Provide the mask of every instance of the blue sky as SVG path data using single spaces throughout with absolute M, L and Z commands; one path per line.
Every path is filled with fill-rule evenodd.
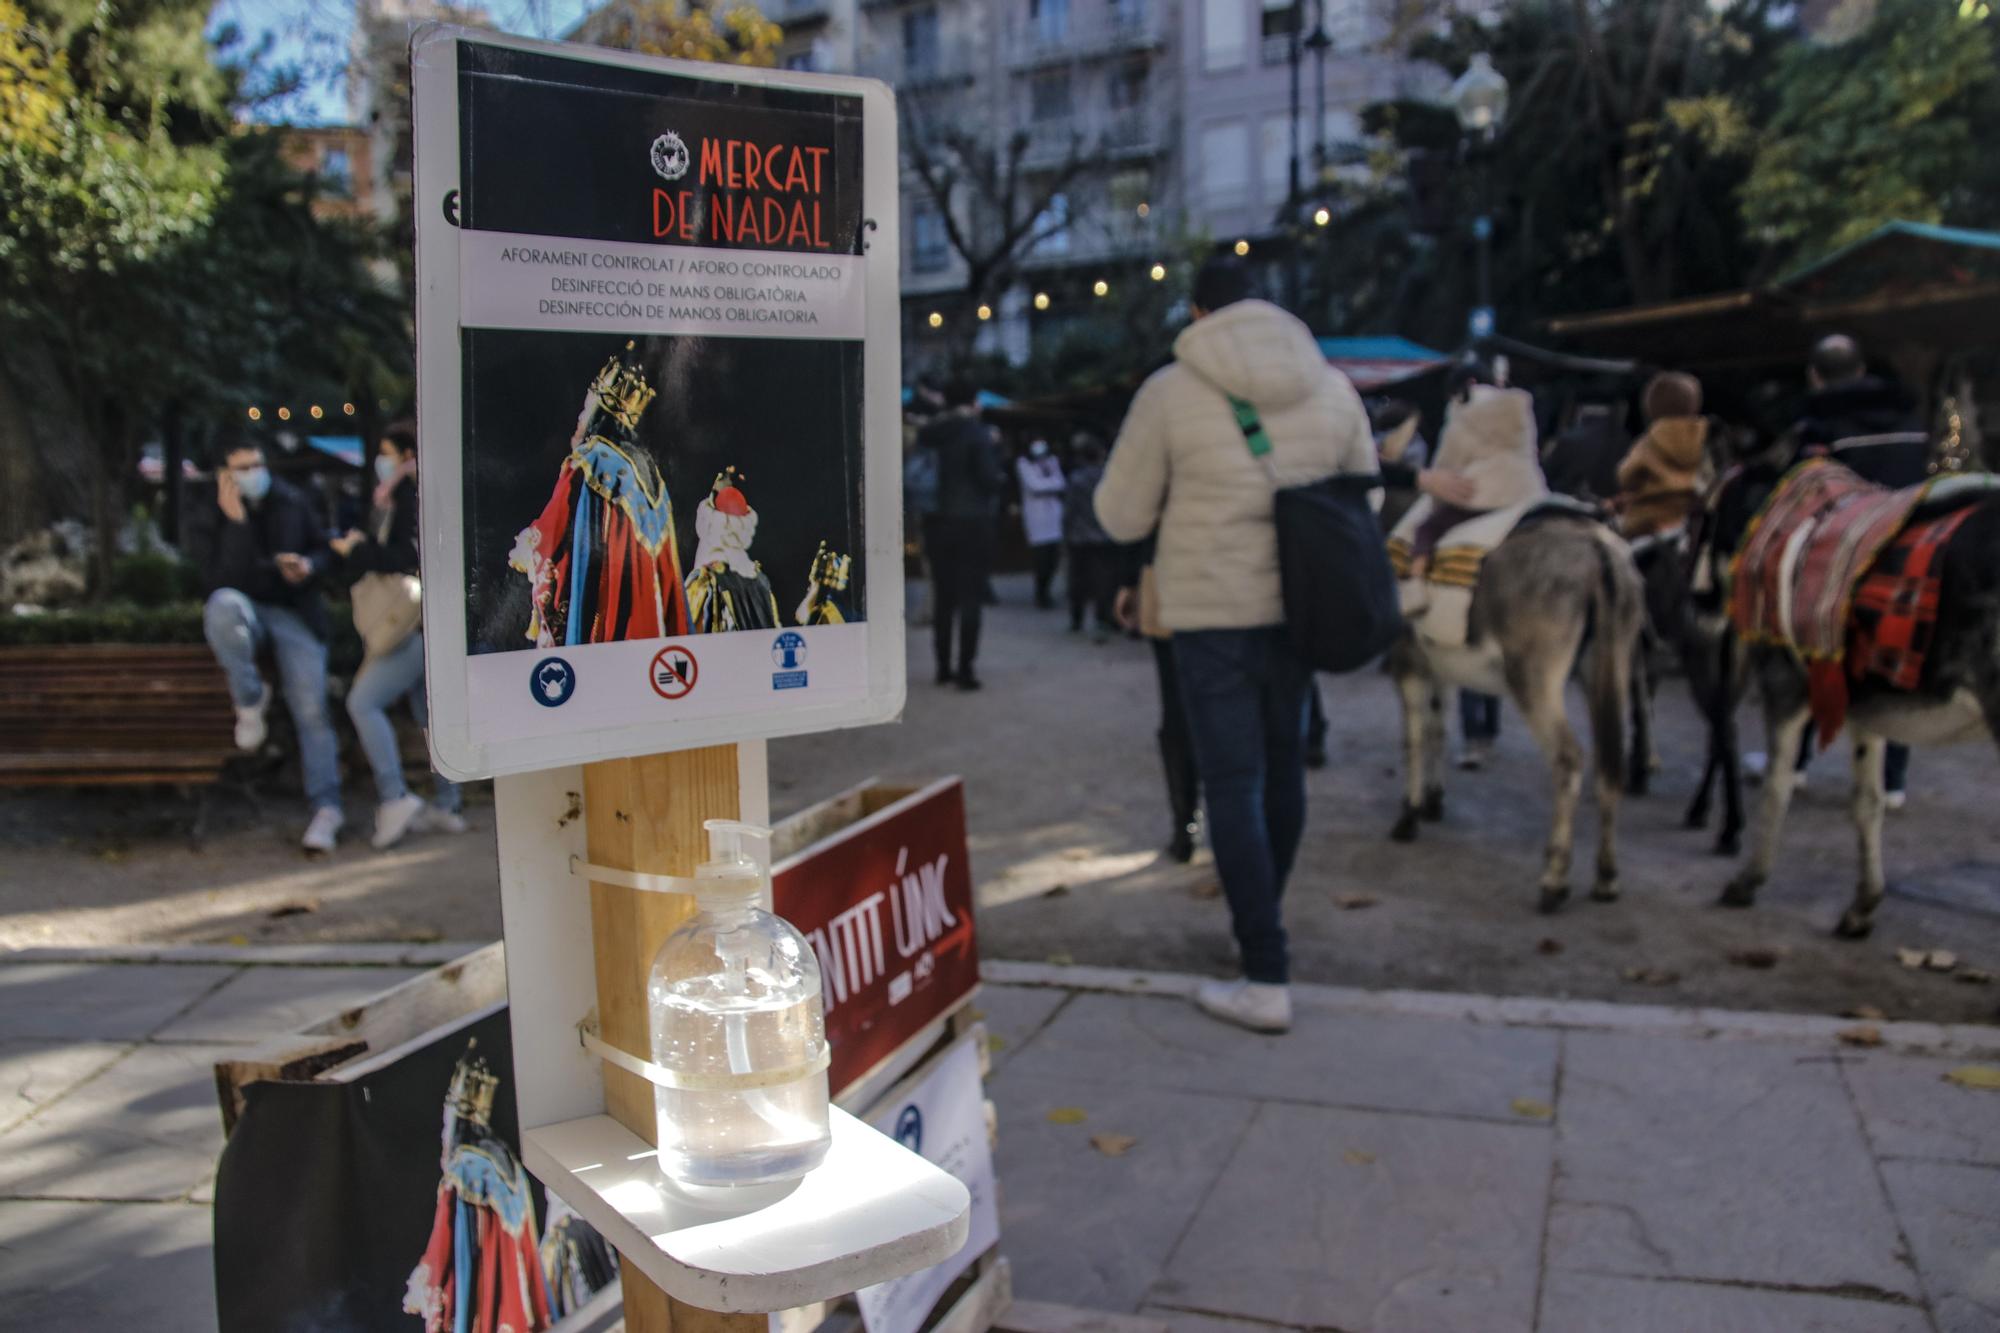
M 267 33 L 273 38 L 273 63 L 297 65 L 306 75 L 306 85 L 299 95 L 261 110 L 258 118 L 302 124 L 343 123 L 346 119 L 345 93 L 341 75 L 354 8 L 353 0 L 219 0 L 211 14 L 211 32 L 233 22 L 253 45 Z M 538 36 L 558 36 L 593 6 L 586 0 L 485 0 L 484 6 L 502 30 Z

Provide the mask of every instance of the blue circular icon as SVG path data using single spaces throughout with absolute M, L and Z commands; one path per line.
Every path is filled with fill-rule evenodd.
M 923 1134 L 923 1117 L 919 1108 L 912 1104 L 904 1107 L 898 1116 L 893 1136 L 898 1143 L 913 1152 L 921 1153 Z
M 539 705 L 552 708 L 561 706 L 573 696 L 576 685 L 575 671 L 565 659 L 551 656 L 539 662 L 531 675 L 530 694 Z
M 772 651 L 773 662 L 782 670 L 797 670 L 804 666 L 807 655 L 807 648 L 804 636 L 794 631 L 784 631 L 775 639 Z

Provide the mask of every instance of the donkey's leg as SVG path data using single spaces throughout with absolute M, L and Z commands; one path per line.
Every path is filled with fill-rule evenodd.
M 1420 670 L 1408 645 L 1403 645 L 1392 658 L 1395 681 L 1402 712 L 1404 749 L 1405 799 L 1401 813 L 1391 832 L 1392 840 L 1411 843 L 1417 836 L 1424 781 L 1424 758 L 1430 713 L 1429 702 L 1437 687 L 1427 673 Z
M 1765 696 L 1770 762 L 1767 772 L 1755 844 L 1749 861 L 1726 886 L 1720 900 L 1723 906 L 1752 907 L 1756 893 L 1767 881 L 1773 865 L 1783 822 L 1797 781 L 1794 762 L 1810 719 L 1810 710 L 1803 698 L 1779 701 L 1767 689 Z
M 1440 682 L 1433 681 L 1426 705 L 1426 724 L 1423 753 L 1423 781 L 1419 813 L 1423 819 L 1433 822 L 1441 821 L 1444 814 L 1444 796 L 1443 779 L 1448 733 L 1445 711 L 1446 691 Z
M 1860 877 L 1854 901 L 1834 928 L 1837 937 L 1853 939 L 1865 938 L 1872 929 L 1872 914 L 1884 895 L 1885 885 L 1881 853 L 1881 836 L 1884 807 L 1884 762 L 1886 743 L 1882 738 L 1856 733 L 1854 744 L 1851 810 L 1858 837 L 1860 857 Z
M 1584 759 L 1582 748 L 1568 722 L 1564 694 L 1573 654 L 1564 654 L 1558 661 L 1539 660 L 1517 671 L 1514 661 L 1509 661 L 1509 683 L 1531 731 L 1551 769 L 1553 780 L 1553 810 L 1537 909 L 1546 913 L 1557 911 L 1569 896 L 1568 880 L 1573 853 L 1575 812 L 1580 797 Z
M 1657 681 L 1651 663 L 1650 634 L 1640 639 L 1640 651 L 1643 655 L 1639 669 L 1630 672 L 1630 716 L 1632 748 L 1628 758 L 1629 771 L 1626 782 L 1626 791 L 1633 796 L 1643 796 L 1648 793 L 1651 776 L 1659 761 L 1654 749 L 1651 722 Z
M 1611 902 L 1619 897 L 1617 853 L 1617 818 L 1624 775 L 1619 772 L 1619 730 L 1624 724 L 1621 707 L 1643 673 L 1643 664 L 1637 670 L 1632 660 L 1634 639 L 1616 643 L 1607 633 L 1592 645 L 1585 675 L 1596 760 L 1596 790 L 1600 827 L 1596 871 L 1591 896 L 1594 901 Z M 1635 757 L 1646 748 L 1641 740 L 1632 751 Z M 1636 713 L 1633 722 L 1643 731 L 1644 723 Z M 1643 762 L 1634 757 L 1634 767 Z

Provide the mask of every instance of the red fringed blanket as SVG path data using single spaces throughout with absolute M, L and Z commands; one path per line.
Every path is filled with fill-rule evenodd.
M 1862 580 L 1855 595 L 1847 656 L 1850 676 L 1855 680 L 1871 677 L 1899 690 L 1915 690 L 1921 683 L 1924 661 L 1934 639 L 1944 548 L 1958 528 L 1975 510 L 1969 505 L 1943 517 L 1911 526 L 1898 536 Z

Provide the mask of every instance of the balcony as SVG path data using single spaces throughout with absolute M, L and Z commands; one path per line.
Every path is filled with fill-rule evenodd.
M 1164 22 L 1149 4 L 1089 4 L 1066 12 L 1062 21 L 1028 22 L 1010 35 L 1009 65 L 1021 73 L 1061 62 L 1107 58 L 1123 54 L 1156 51 L 1164 45 Z
M 980 73 L 973 49 L 968 45 L 947 43 L 913 56 L 899 45 L 879 46 L 865 51 L 859 59 L 857 73 L 882 80 L 901 92 L 922 92 L 955 88 L 969 88 L 979 77 Z
M 830 17 L 831 9 L 829 0 L 765 0 L 767 17 L 789 30 L 825 20 Z
M 1123 161 L 1156 156 L 1165 150 L 1170 138 L 1167 119 L 1155 110 L 1137 109 L 1041 122 L 1028 126 L 1029 143 L 1022 160 L 1026 167 L 1044 168 L 1066 163 L 1073 154 L 1082 159 L 1100 158 L 1106 161 Z

